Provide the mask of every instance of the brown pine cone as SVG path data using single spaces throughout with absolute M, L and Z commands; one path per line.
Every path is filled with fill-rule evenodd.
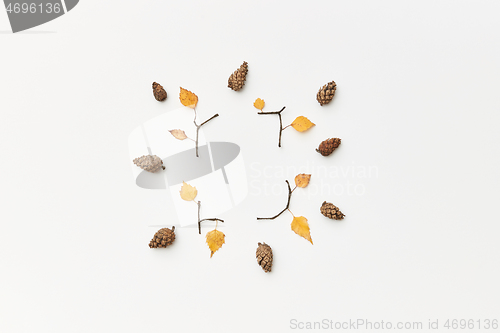
M 321 106 L 322 106 L 331 102 L 336 91 L 336 84 L 333 80 L 320 88 L 318 92 L 316 97 Z
M 167 94 L 163 87 L 159 84 L 155 82 L 153 82 L 152 87 L 154 96 L 157 101 L 163 101 L 167 98 Z
M 158 156 L 154 155 L 145 155 L 134 159 L 133 162 L 135 164 L 142 169 L 146 171 L 151 172 L 153 173 L 158 171 L 161 169 L 165 170 L 165 167 L 163 165 L 163 161 Z
M 322 141 L 316 151 L 320 153 L 321 155 L 326 156 L 330 155 L 336 148 L 338 148 L 341 143 L 341 139 L 339 138 L 333 138 Z
M 258 246 L 258 247 L 256 251 L 256 256 L 258 264 L 259 264 L 266 273 L 271 271 L 273 259 L 273 255 L 271 247 L 265 243 L 261 244 L 259 241 Z
M 331 203 L 327 203 L 326 200 L 322 205 L 320 209 L 321 213 L 326 217 L 330 218 L 331 219 L 339 220 L 343 219 L 345 215 L 340 211 L 338 207 L 337 207 Z
M 163 228 L 157 231 L 154 236 L 152 240 L 150 241 L 149 246 L 151 248 L 165 248 L 173 243 L 175 239 L 175 226 L 173 226 L 172 229 L 167 228 Z
M 243 86 L 245 84 L 246 76 L 248 72 L 248 64 L 245 60 L 239 69 L 238 69 L 232 74 L 231 75 L 228 80 L 228 87 L 235 91 L 239 91 Z

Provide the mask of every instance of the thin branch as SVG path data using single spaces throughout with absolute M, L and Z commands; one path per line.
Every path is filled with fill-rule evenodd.
M 201 234 L 201 222 L 206 221 L 218 221 L 223 222 L 225 221 L 217 218 L 210 218 L 200 219 L 200 213 L 201 205 L 201 201 L 195 202 L 197 201 L 193 201 L 198 204 L 198 222 L 199 234 Z
M 281 140 L 283 128 L 282 125 L 282 120 L 281 113 L 277 114 L 279 115 L 280 125 L 279 140 L 278 147 L 281 147 Z
M 278 114 L 280 122 L 279 140 L 278 147 L 281 147 L 281 140 L 282 132 L 284 129 L 282 125 L 282 119 L 281 114 L 284 110 L 286 107 L 285 105 L 280 111 L 264 112 L 259 112 L 257 113 L 263 115 Z
M 196 110 L 195 112 L 195 116 L 194 123 L 197 129 L 196 132 L 196 142 L 195 140 L 196 146 L 196 156 L 199 157 L 198 150 L 198 145 L 199 131 L 201 127 L 202 126 L 211 120 L 219 116 L 219 114 L 216 114 L 210 118 L 199 125 L 196 122 Z
M 197 201 L 199 202 L 196 202 L 198 206 L 198 222 L 199 234 L 201 234 L 201 228 L 200 217 L 201 201 Z
M 262 111 L 257 113 L 260 114 L 264 114 L 262 115 L 271 114 L 279 114 L 284 111 L 284 110 L 286 107 L 285 105 L 280 111 L 264 112 Z
M 272 220 L 278 217 L 284 212 L 289 209 L 290 201 L 292 193 L 292 191 L 289 183 L 288 180 L 285 180 L 287 184 L 288 188 L 288 199 L 286 207 L 279 213 L 276 215 L 272 217 L 268 218 L 259 218 L 258 216 L 257 220 Z
M 211 120 L 219 116 L 219 114 L 216 114 L 210 118 L 198 126 L 200 127 L 202 126 Z

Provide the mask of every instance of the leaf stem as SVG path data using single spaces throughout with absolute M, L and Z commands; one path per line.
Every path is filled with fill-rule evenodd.
M 286 184 L 287 182 L 288 190 L 288 199 L 286 207 L 279 213 L 276 215 L 272 217 L 268 218 L 259 218 L 258 216 L 257 220 L 272 220 L 278 217 L 284 212 L 289 209 L 290 201 L 292 193 L 292 191 L 289 183 L 288 180 L 285 180 Z
M 257 113 L 263 115 L 278 114 L 280 123 L 279 138 L 278 148 L 279 147 L 281 147 L 281 142 L 282 132 L 287 126 L 284 128 L 283 129 L 282 123 L 282 119 L 281 114 L 284 110 L 286 107 L 285 105 L 280 111 L 264 112 L 262 111 Z

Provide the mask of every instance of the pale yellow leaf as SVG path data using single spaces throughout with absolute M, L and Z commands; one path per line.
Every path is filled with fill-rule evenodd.
M 197 189 L 194 187 L 184 182 L 183 183 L 183 184 L 180 191 L 180 195 L 182 199 L 187 201 L 191 201 L 195 199 L 197 195 Z
M 175 130 L 169 130 L 169 131 L 176 139 L 181 140 L 187 139 L 187 136 L 183 130 L 177 129 L 173 129 Z
M 313 123 L 307 118 L 303 116 L 300 116 L 296 118 L 291 125 L 294 129 L 300 132 L 303 132 L 309 129 L 313 126 L 315 126 L 315 124 Z
M 306 218 L 302 216 L 298 217 L 294 217 L 294 218 L 291 224 L 291 228 L 295 233 L 309 241 L 313 244 L 313 242 L 310 235 L 310 229 Z
M 254 107 L 262 111 L 262 110 L 265 105 L 265 104 L 264 100 L 263 100 L 259 98 L 257 98 L 254 103 Z
M 206 241 L 211 251 L 211 258 L 215 252 L 225 243 L 225 237 L 224 233 L 215 229 L 206 234 Z
M 310 181 L 311 175 L 312 174 L 300 174 L 295 177 L 295 182 L 296 186 L 303 188 L 307 187 Z
M 194 109 L 198 103 L 198 99 L 197 95 L 188 90 L 184 89 L 185 88 L 180 87 L 180 93 L 179 97 L 180 101 L 183 105 Z

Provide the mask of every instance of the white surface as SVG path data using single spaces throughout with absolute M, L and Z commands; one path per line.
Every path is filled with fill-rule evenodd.
M 2 59 L 0 111 L 2 221 L 0 235 L 0 332 L 288 332 L 291 318 L 303 321 L 365 319 L 376 321 L 419 321 L 455 319 L 500 319 L 498 216 L 500 88 L 499 1 L 404 1 L 242 2 L 230 1 L 134 2 L 85 0 L 67 15 L 25 33 L 10 35 L 7 15 L 0 10 Z M 241 146 L 249 177 L 249 197 L 236 209 L 223 215 L 226 243 L 212 258 L 203 238 L 192 228 L 179 228 L 174 247 L 160 252 L 146 247 L 155 230 L 146 226 L 168 224 L 170 207 L 153 191 L 139 189 L 131 182 L 127 136 L 142 122 L 179 107 L 178 86 L 198 93 L 200 120 L 218 112 L 221 116 L 204 128 L 207 139 L 235 142 Z M 274 215 L 286 201 L 284 178 L 291 180 L 300 171 L 313 173 L 310 188 L 295 190 L 290 206 L 295 215 L 308 217 L 314 246 L 290 231 L 291 216 L 287 213 L 275 221 L 255 221 L 256 216 Z M 277 117 L 257 115 L 252 103 L 258 97 L 265 99 L 267 112 L 288 106 L 283 115 L 285 124 L 302 114 L 318 125 L 304 134 L 288 128 L 283 134 L 283 149 L 277 149 Z M 260 240 L 272 245 L 276 257 L 272 273 L 266 275 L 255 262 L 255 247 Z M 246 87 L 237 94 L 226 87 L 227 77 L 245 60 L 250 63 Z M 331 104 L 321 108 L 314 98 L 318 87 L 333 79 L 338 83 L 337 95 Z M 323 200 L 334 202 L 347 216 L 343 222 L 328 221 L 318 213 Z M 320 141 L 329 137 L 342 137 L 342 146 L 328 159 L 314 152 Z M 160 82 L 169 93 L 165 104 L 154 101 L 151 82 Z

